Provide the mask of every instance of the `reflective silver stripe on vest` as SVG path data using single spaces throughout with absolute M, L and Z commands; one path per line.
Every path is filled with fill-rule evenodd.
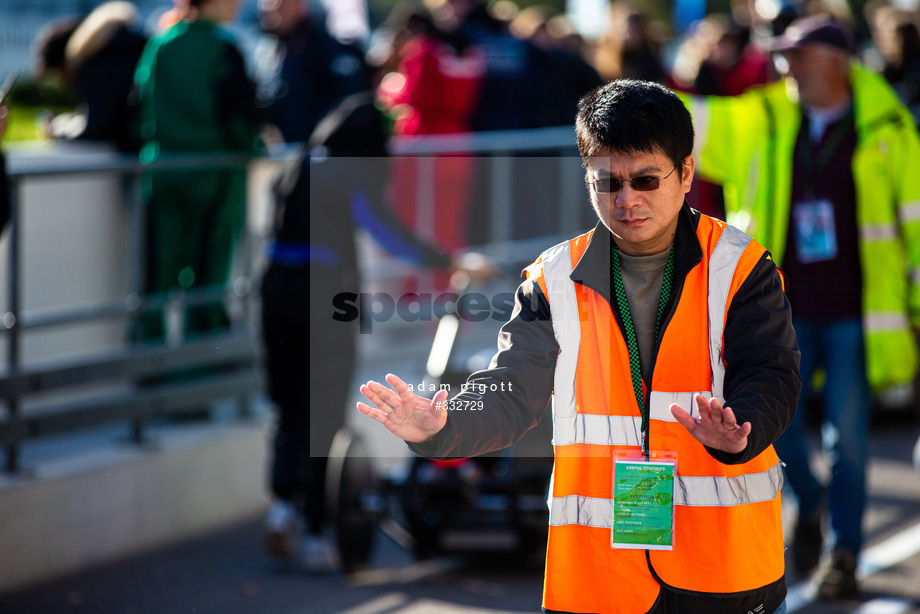
M 576 442 L 576 434 L 578 430 L 575 395 L 575 380 L 578 353 L 580 345 L 580 324 L 575 286 L 570 277 L 572 270 L 570 246 L 566 240 L 543 253 L 543 270 L 551 311 L 551 315 L 555 338 L 559 347 L 554 376 L 553 409 L 553 445 L 568 445 Z
M 711 107 L 702 96 L 691 96 L 689 100 L 691 106 L 693 120 L 695 127 L 693 151 L 699 158 L 703 158 L 703 151 L 706 146 L 709 134 L 709 129 L 711 114 Z
M 583 497 L 579 495 L 570 495 L 566 497 L 553 497 L 549 512 L 549 525 L 556 527 L 566 524 L 579 524 L 591 527 L 600 527 L 609 529 L 613 520 L 613 499 L 598 499 L 594 497 Z
M 613 501 L 609 499 L 587 497 L 575 495 L 564 497 L 553 497 L 550 512 L 549 525 L 554 526 L 573 524 L 605 528 L 611 528 L 613 515 Z
M 920 200 L 916 200 L 905 203 L 900 206 L 900 218 L 902 223 L 908 223 L 920 220 Z
M 712 371 L 712 396 L 722 398 L 725 371 L 721 353 L 723 334 L 728 297 L 735 270 L 742 253 L 752 239 L 747 235 L 732 226 L 726 226 L 711 256 L 709 263 L 709 283 L 708 302 L 710 359 Z
M 891 312 L 869 311 L 864 314 L 863 321 L 867 333 L 899 332 L 910 328 L 910 324 L 907 315 L 901 312 Z
M 747 180 L 743 196 L 743 200 L 737 204 L 742 211 L 750 211 L 755 204 L 758 188 L 760 184 L 760 176 L 763 165 L 761 161 L 761 152 L 756 150 L 751 157 L 749 167 L 747 173 Z M 746 221 L 745 228 L 749 228 L 756 223 L 752 215 L 747 217 Z
M 603 445 L 641 446 L 641 417 L 579 414 L 574 417 L 575 429 L 573 443 L 579 443 Z
M 698 417 L 699 413 L 693 400 L 696 394 L 702 394 L 708 399 L 711 395 L 711 391 L 684 392 L 670 392 L 652 391 L 650 395 L 650 406 L 649 417 L 653 420 L 676 422 L 669 410 L 671 404 L 675 403 L 679 405 L 694 417 Z M 724 398 L 720 397 L 719 400 L 724 402 Z
M 641 446 L 641 421 L 640 417 L 578 414 L 568 423 L 574 425 L 574 438 L 572 443 L 581 443 L 601 445 L 622 445 Z M 670 405 L 675 402 L 695 417 L 699 415 L 694 400 L 695 394 L 703 394 L 707 399 L 712 395 L 710 390 L 692 392 L 665 392 L 653 391 L 650 396 L 650 419 L 662 421 L 676 422 L 670 412 Z M 555 440 L 556 445 L 564 445 Z M 724 398 L 720 397 L 720 401 L 724 402 Z
M 779 494 L 784 482 L 781 467 L 778 463 L 765 472 L 734 477 L 700 477 L 675 475 L 674 505 L 698 507 L 724 507 L 742 505 L 774 500 Z M 550 524 L 554 526 L 576 524 L 594 527 L 611 528 L 613 513 L 613 500 L 572 495 L 552 498 L 550 514 Z
M 894 222 L 884 222 L 882 223 L 876 223 L 860 225 L 859 232 L 861 241 L 865 243 L 873 243 L 891 241 L 897 238 L 897 230 Z
M 773 500 L 779 493 L 783 484 L 783 475 L 781 467 L 779 462 L 764 472 L 733 477 L 721 477 L 675 476 L 674 505 L 695 506 L 733 506 Z
M 912 268 L 910 278 L 911 276 L 911 282 L 916 285 L 920 285 L 920 267 Z

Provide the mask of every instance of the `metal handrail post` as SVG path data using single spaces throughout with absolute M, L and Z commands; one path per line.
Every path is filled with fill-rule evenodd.
M 19 256 L 19 180 L 15 177 L 10 177 L 9 212 L 8 275 L 8 300 L 9 308 L 3 319 L 3 325 L 9 330 L 7 352 L 9 373 L 15 373 L 19 369 L 20 346 L 20 327 L 17 321 L 20 311 L 20 284 L 19 273 L 20 269 Z M 6 471 L 12 473 L 20 470 L 20 453 L 18 441 L 8 444 L 6 451 Z M 20 407 L 18 395 L 13 395 L 7 400 L 9 421 L 14 421 L 19 417 Z
M 499 151 L 490 157 L 490 169 L 489 186 L 491 210 L 489 214 L 490 228 L 489 241 L 506 241 L 511 239 L 513 235 L 513 183 L 514 159 L 508 151 Z
M 237 254 L 242 260 L 241 279 L 232 280 L 233 296 L 240 301 L 241 315 L 244 326 L 248 328 L 252 326 L 251 300 L 253 300 L 254 256 L 252 233 L 249 232 L 249 207 L 247 206 L 244 215 L 240 236 L 241 244 Z M 247 393 L 240 396 L 238 400 L 239 404 L 237 415 L 242 419 L 248 419 L 252 417 L 252 396 Z M 249 176 L 252 169 L 251 164 L 245 164 L 244 168 L 246 172 L 246 189 L 249 189 Z
M 146 297 L 145 292 L 145 263 L 146 235 L 145 204 L 140 194 L 140 171 L 134 170 L 122 175 L 123 198 L 127 205 L 127 217 L 129 241 L 126 262 L 126 274 L 128 293 L 126 305 L 131 314 L 128 320 L 127 343 L 135 344 L 140 343 L 140 322 Z M 135 417 L 130 424 L 130 441 L 139 444 L 144 442 L 144 419 Z
M 436 210 L 438 204 L 436 195 L 437 185 L 436 171 L 437 157 L 432 155 L 418 155 L 411 158 L 415 166 L 416 189 L 415 194 L 415 223 L 414 230 L 422 237 L 434 244 L 438 244 L 440 239 L 437 235 Z M 434 275 L 428 270 L 414 272 L 414 276 L 420 281 L 422 287 L 433 287 Z
M 557 227 L 560 232 L 568 233 L 581 228 L 581 212 L 587 200 L 584 187 L 584 178 L 580 158 L 568 155 L 560 155 L 558 159 L 560 183 Z

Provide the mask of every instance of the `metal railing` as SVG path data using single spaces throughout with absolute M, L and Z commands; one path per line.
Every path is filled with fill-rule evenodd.
M 110 153 L 86 153 L 50 159 L 42 156 L 11 156 L 8 167 L 11 181 L 11 213 L 7 228 L 6 308 L 0 327 L 6 342 L 6 371 L 0 379 L 0 396 L 5 402 L 5 416 L 0 423 L 0 444 L 6 449 L 5 470 L 12 472 L 20 469 L 20 443 L 26 440 L 118 421 L 129 421 L 133 442 L 144 441 L 144 425 L 150 418 L 196 408 L 214 399 L 239 395 L 241 412 L 245 414 L 248 404 L 247 396 L 260 386 L 257 345 L 248 320 L 251 297 L 251 258 L 243 256 L 244 269 L 229 290 L 222 285 L 163 295 L 144 294 L 144 208 L 139 189 L 140 176 L 144 171 L 183 168 L 229 168 L 249 164 L 249 159 L 235 154 L 178 156 L 145 166 L 134 157 Z M 26 181 L 114 172 L 121 177 L 122 200 L 127 209 L 126 293 L 121 298 L 96 301 L 87 305 L 70 305 L 23 310 L 21 190 Z M 24 333 L 105 320 L 122 320 L 126 325 L 123 345 L 94 355 L 24 365 L 22 358 L 22 340 Z M 184 307 L 221 301 L 236 301 L 243 316 L 225 332 L 191 341 L 179 338 L 162 347 L 139 343 L 136 332 L 141 313 L 155 309 L 178 314 Z M 23 413 L 23 399 L 84 387 L 92 383 L 103 390 L 84 399 L 77 394 Z M 207 376 L 181 378 L 172 374 L 207 369 Z M 61 202 L 62 207 L 75 204 Z
M 303 149 L 295 146 L 274 150 L 267 158 L 253 159 L 232 155 L 179 156 L 145 166 L 133 157 L 103 151 L 58 158 L 10 154 L 8 166 L 13 192 L 7 233 L 6 308 L 0 319 L 0 339 L 6 339 L 6 371 L 0 375 L 0 397 L 6 408 L 0 415 L 0 444 L 6 451 L 5 469 L 11 473 L 21 469 L 21 445 L 28 440 L 109 423 L 126 422 L 136 443 L 144 440 L 144 424 L 152 418 L 190 409 L 220 398 L 239 397 L 242 414 L 248 405 L 247 396 L 261 388 L 259 345 L 251 317 L 257 286 L 253 271 L 265 233 L 249 231 L 236 258 L 243 266 L 229 285 L 153 296 L 144 294 L 144 204 L 140 198 L 139 181 L 143 171 L 164 169 L 217 168 L 277 162 L 301 155 Z M 121 198 L 126 208 L 125 295 L 86 304 L 23 309 L 21 194 L 25 184 L 57 177 L 84 177 L 103 173 L 121 177 Z M 392 139 L 391 152 L 395 155 L 416 157 L 420 168 L 416 188 L 420 220 L 431 210 L 434 178 L 431 161 L 440 154 L 481 155 L 488 174 L 487 239 L 497 253 L 515 252 L 515 176 L 528 175 L 515 167 L 540 151 L 558 160 L 557 207 L 549 224 L 557 234 L 583 227 L 585 200 L 572 128 L 564 127 L 543 130 Z M 235 304 L 238 316 L 229 330 L 219 336 L 188 340 L 173 335 L 172 343 L 153 347 L 139 343 L 130 332 L 146 309 L 161 309 L 178 312 L 186 306 L 221 299 Z M 22 360 L 22 340 L 25 333 L 106 320 L 119 320 L 126 324 L 123 344 L 104 352 L 35 363 Z M 105 389 L 101 394 L 42 403 L 35 399 L 91 383 Z M 362 263 L 366 279 L 373 281 L 393 276 L 390 260 Z M 179 370 L 205 369 L 211 375 L 180 381 L 161 377 Z

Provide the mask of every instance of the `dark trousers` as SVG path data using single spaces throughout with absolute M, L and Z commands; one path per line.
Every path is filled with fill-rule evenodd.
M 233 253 L 245 220 L 245 172 L 231 170 L 208 171 L 151 171 L 142 178 L 142 194 L 147 204 L 146 269 L 146 292 L 158 294 L 180 288 L 187 290 L 226 284 L 230 270 Z M 188 307 L 183 328 L 186 334 L 194 335 L 227 329 L 229 319 L 221 299 L 213 303 Z M 148 310 L 141 319 L 141 339 L 153 341 L 162 340 L 166 334 L 163 310 Z
M 334 434 L 345 424 L 345 410 L 355 362 L 355 326 L 332 320 L 332 298 L 341 284 L 341 277 L 333 270 L 316 267 L 287 267 L 271 265 L 265 275 L 262 284 L 262 320 L 269 391 L 277 413 L 277 420 L 271 476 L 271 488 L 274 495 L 282 499 L 303 502 L 308 530 L 315 533 L 321 531 L 325 521 L 324 494 L 327 457 Z

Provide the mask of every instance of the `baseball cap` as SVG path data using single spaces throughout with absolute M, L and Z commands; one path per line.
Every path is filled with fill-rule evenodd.
M 809 44 L 823 44 L 838 48 L 854 55 L 857 50 L 855 39 L 851 33 L 841 25 L 830 15 L 815 15 L 801 18 L 791 23 L 782 35 L 772 38 L 770 44 L 770 51 L 779 53 L 799 49 Z

